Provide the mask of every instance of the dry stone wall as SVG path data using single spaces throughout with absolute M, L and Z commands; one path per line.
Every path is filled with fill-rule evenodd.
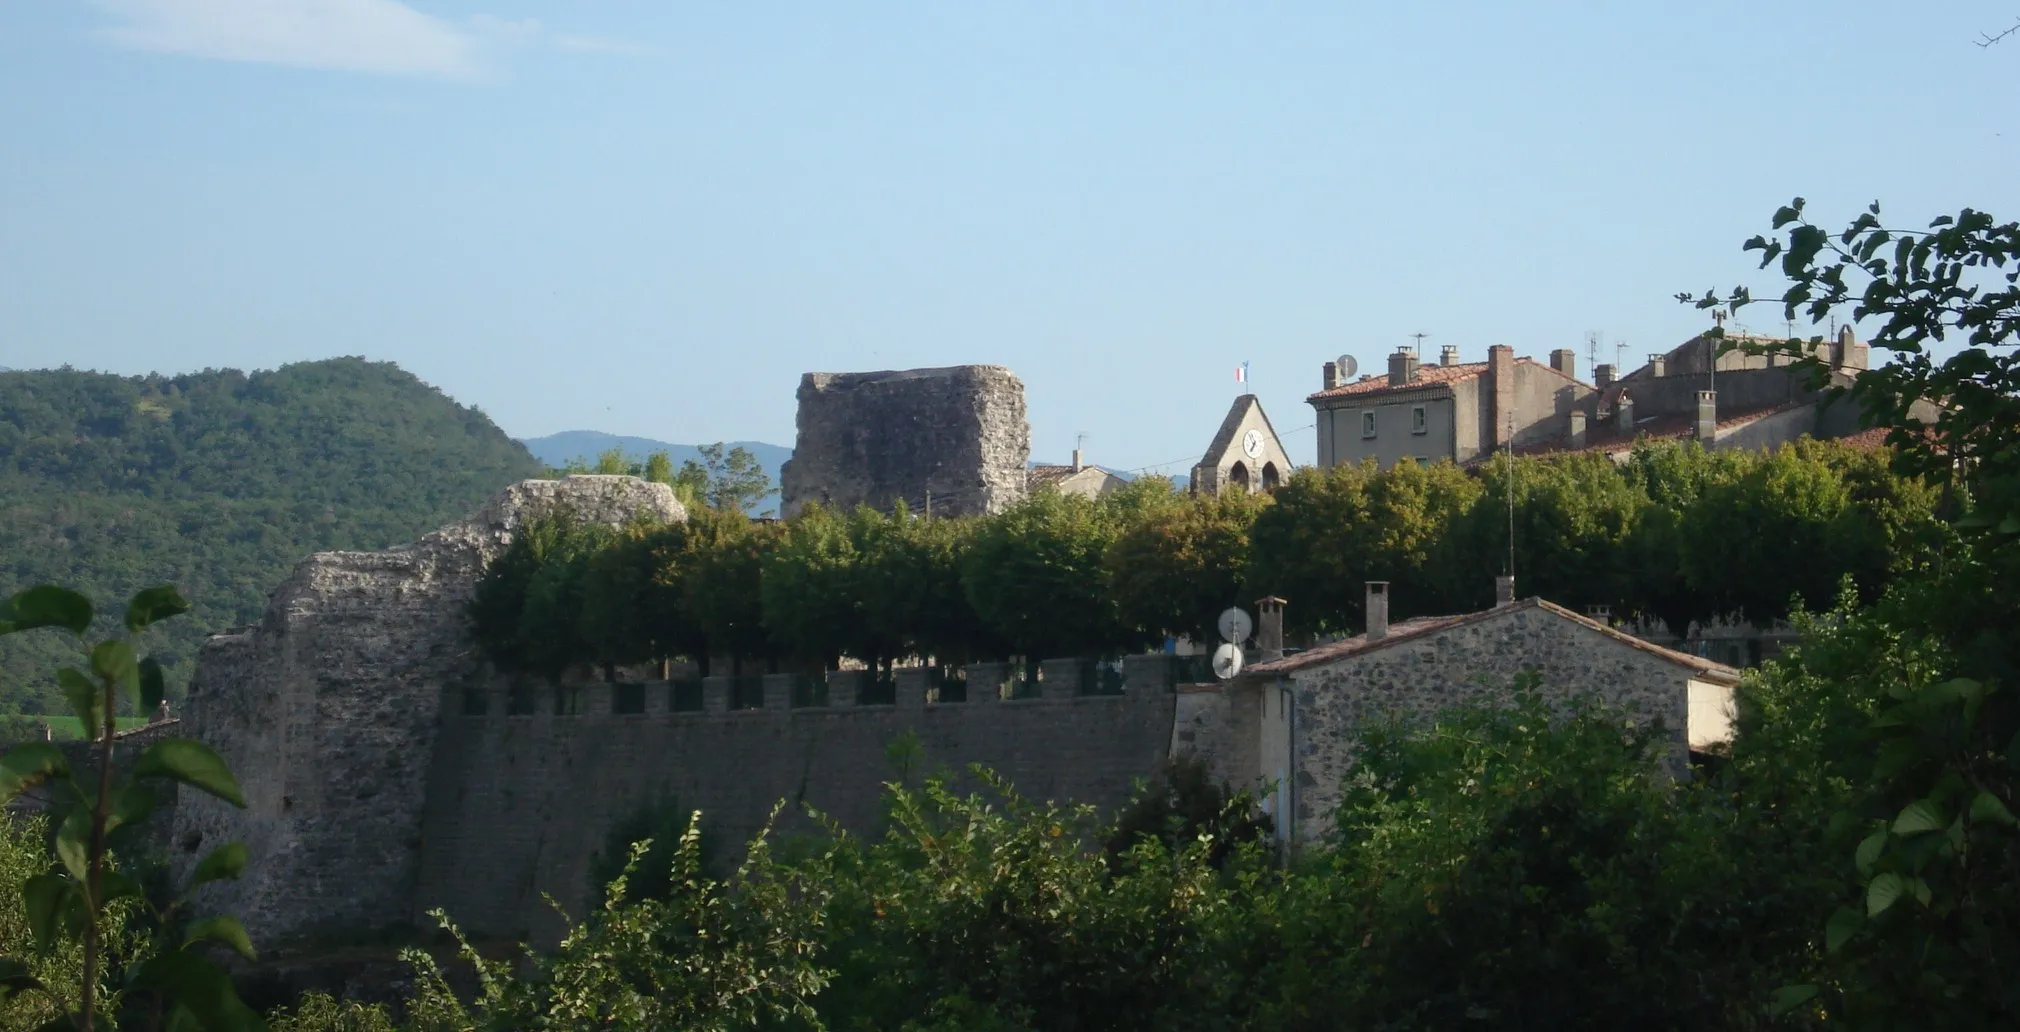
M 211 639 L 201 652 L 186 706 L 184 729 L 218 750 L 234 768 L 249 803 L 244 811 L 186 792 L 176 810 L 172 845 L 183 868 L 220 842 L 238 839 L 250 846 L 251 860 L 244 878 L 207 889 L 214 901 L 240 915 L 263 947 L 328 929 L 352 930 L 397 924 L 409 920 L 424 837 L 422 814 L 445 688 L 482 675 L 483 666 L 470 635 L 466 609 L 483 566 L 506 546 L 515 527 L 531 514 L 563 504 L 592 522 L 620 523 L 645 514 L 678 521 L 686 514 L 668 487 L 628 477 L 576 476 L 557 481 L 525 481 L 504 490 L 472 517 L 411 544 L 376 553 L 336 552 L 312 555 L 272 594 L 260 624 Z
M 863 503 L 886 510 L 900 500 L 918 512 L 930 497 L 934 515 L 966 515 L 998 512 L 1024 497 L 1029 456 L 1029 433 L 1022 382 L 1007 368 L 990 364 L 896 371 L 804 374 L 798 391 L 797 436 L 793 455 L 780 470 L 782 515 L 790 517 L 812 501 L 847 509 Z

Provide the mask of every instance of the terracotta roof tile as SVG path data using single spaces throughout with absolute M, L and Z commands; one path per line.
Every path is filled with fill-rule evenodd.
M 1479 622 L 1525 609 L 1540 608 L 1690 671 L 1696 676 L 1724 685 L 1736 685 L 1740 678 L 1739 671 L 1706 659 L 1659 646 L 1540 598 L 1530 598 L 1510 605 L 1457 616 L 1418 618 L 1391 625 L 1387 634 L 1380 640 L 1370 643 L 1364 635 L 1320 646 L 1280 659 L 1257 664 L 1244 670 L 1241 677 L 1284 674 L 1314 666 L 1345 660 L 1404 641 L 1413 640 L 1443 629 Z
M 1485 375 L 1490 367 L 1486 361 L 1447 366 L 1434 364 L 1419 365 L 1417 379 L 1406 385 L 1391 387 L 1386 374 L 1371 374 L 1355 381 L 1309 395 L 1308 402 L 1326 398 L 1378 396 L 1389 391 L 1411 391 L 1469 381 Z M 1532 366 L 1562 376 L 1560 372 L 1547 364 L 1528 357 L 1519 357 L 1514 360 L 1516 366 Z M 1578 382 L 1575 377 L 1565 377 L 1572 382 Z
M 1462 382 L 1479 377 L 1487 371 L 1488 362 L 1451 365 L 1420 365 L 1418 372 L 1418 379 L 1402 387 L 1391 387 L 1386 374 L 1371 374 L 1355 381 L 1309 395 L 1307 401 L 1324 398 L 1378 394 L 1390 390 L 1412 390 L 1434 385 Z

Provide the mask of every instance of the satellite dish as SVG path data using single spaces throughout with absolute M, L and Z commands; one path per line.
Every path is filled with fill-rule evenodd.
M 1243 653 L 1238 645 L 1231 643 L 1224 643 L 1217 648 L 1212 657 L 1212 667 L 1216 677 L 1222 680 L 1229 680 L 1239 673 L 1243 665 Z
M 1238 607 L 1230 607 L 1218 617 L 1217 628 L 1225 640 L 1238 645 L 1249 638 L 1253 630 L 1253 621 L 1245 611 Z
M 1352 377 L 1357 373 L 1358 365 L 1355 359 L 1349 354 L 1342 354 L 1336 360 L 1337 375 L 1343 380 Z

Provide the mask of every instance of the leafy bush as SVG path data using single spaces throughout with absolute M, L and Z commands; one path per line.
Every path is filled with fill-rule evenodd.
M 728 882 L 718 882 L 703 875 L 698 813 L 672 852 L 669 879 L 675 890 L 662 899 L 635 896 L 627 883 L 651 848 L 647 842 L 634 847 L 624 875 L 610 883 L 601 909 L 587 921 L 576 923 L 551 953 L 529 956 L 523 976 L 516 961 L 487 959 L 466 941 L 443 913 L 433 915 L 462 945 L 462 959 L 477 970 L 479 989 L 473 1001 L 460 1000 L 430 955 L 415 948 L 402 953 L 417 971 L 417 992 L 410 1006 L 413 1027 L 438 1032 L 540 1028 L 598 1030 L 722 1029 L 815 1020 L 811 1002 L 827 982 L 817 961 L 817 920 L 824 892 L 818 885 L 789 883 L 762 836 L 752 843 L 745 859 Z

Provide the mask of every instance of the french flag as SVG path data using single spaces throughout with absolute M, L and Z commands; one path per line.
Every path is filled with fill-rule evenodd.
M 1249 362 L 1244 362 L 1235 369 L 1235 380 L 1239 383 L 1246 383 L 1248 380 L 1248 372 Z

